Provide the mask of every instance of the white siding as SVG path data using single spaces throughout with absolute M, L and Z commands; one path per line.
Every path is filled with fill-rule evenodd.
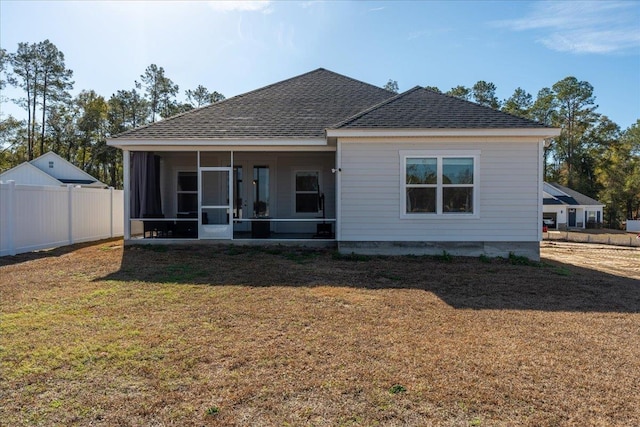
M 47 174 L 52 176 L 57 179 L 70 180 L 98 180 L 79 168 L 52 152 L 49 152 L 31 161 L 31 164 Z
M 37 185 L 60 186 L 63 184 L 53 177 L 41 171 L 41 170 L 29 163 L 24 163 L 7 171 L 0 175 L 0 181 L 5 182 L 5 183 L 11 180 L 17 184 L 28 185 Z
M 540 198 L 539 191 L 539 142 L 534 139 L 509 141 L 503 139 L 497 142 L 470 139 L 464 140 L 459 139 L 446 141 L 394 142 L 341 141 L 341 241 L 429 241 L 434 242 L 537 241 L 539 236 L 538 211 Z M 399 150 L 481 150 L 478 162 L 479 173 L 477 218 L 465 218 L 458 216 L 442 216 L 431 218 L 400 219 L 401 182 Z

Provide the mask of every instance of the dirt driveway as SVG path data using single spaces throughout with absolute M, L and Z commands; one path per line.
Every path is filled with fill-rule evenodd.
M 570 265 L 599 271 L 611 274 L 640 280 L 640 248 L 636 248 L 596 244 L 564 242 L 554 241 L 556 242 L 545 241 L 541 243 L 541 255 L 542 261 L 551 260 Z

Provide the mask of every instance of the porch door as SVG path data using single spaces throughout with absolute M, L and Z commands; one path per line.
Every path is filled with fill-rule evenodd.
M 232 212 L 233 208 L 232 191 L 232 167 L 203 167 L 199 169 L 200 190 L 199 195 L 199 239 L 232 239 L 233 223 Z
M 569 209 L 568 210 L 568 226 L 571 227 L 576 227 L 576 210 L 575 208 L 571 208 Z

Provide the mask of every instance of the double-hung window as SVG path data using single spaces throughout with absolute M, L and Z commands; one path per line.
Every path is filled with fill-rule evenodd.
M 319 171 L 295 171 L 295 213 L 318 213 L 320 209 L 320 202 Z
M 478 190 L 478 164 L 479 152 L 450 153 L 422 151 L 404 151 L 400 153 L 402 177 L 401 217 L 408 218 L 427 216 L 438 216 L 459 215 L 476 216 L 478 212 L 477 204 Z

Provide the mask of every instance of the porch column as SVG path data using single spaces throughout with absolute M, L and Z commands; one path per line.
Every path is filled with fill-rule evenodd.
M 336 210 L 335 215 L 336 219 L 335 228 L 335 238 L 338 243 L 341 239 L 341 144 L 339 139 L 337 139 L 336 145 L 335 174 L 335 208 Z
M 123 204 L 124 230 L 124 240 L 128 240 L 131 238 L 130 209 L 130 152 L 127 150 L 123 150 L 123 195 L 124 199 Z

